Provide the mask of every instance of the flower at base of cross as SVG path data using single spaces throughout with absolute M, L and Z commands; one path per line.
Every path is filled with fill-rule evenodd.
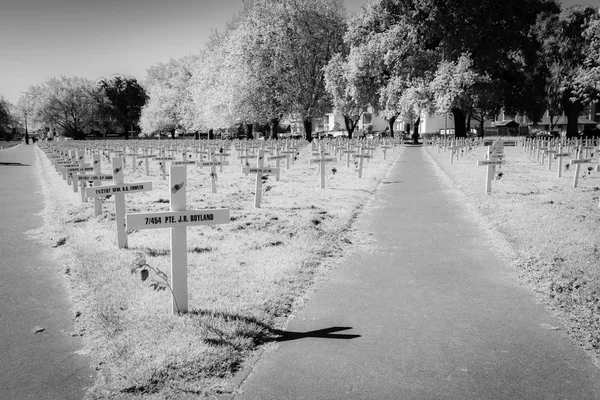
M 133 262 L 133 264 L 137 266 L 142 267 L 147 264 L 146 259 L 144 254 L 140 252 L 139 252 L 137 253 L 136 254 L 136 258 Z

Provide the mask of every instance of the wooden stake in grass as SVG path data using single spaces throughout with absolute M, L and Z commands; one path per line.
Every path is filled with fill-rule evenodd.
M 187 263 L 187 226 L 225 224 L 230 222 L 230 214 L 229 209 L 219 209 L 187 210 L 186 199 L 187 175 L 185 166 L 170 166 L 170 212 L 127 214 L 126 219 L 127 230 L 171 228 L 171 272 L 172 310 L 173 314 L 188 313 Z

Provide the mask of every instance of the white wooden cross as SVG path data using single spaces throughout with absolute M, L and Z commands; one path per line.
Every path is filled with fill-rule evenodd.
M 548 154 L 548 171 L 551 171 L 552 169 L 552 163 L 553 155 L 557 153 L 557 151 L 556 150 L 548 149 L 546 151 L 545 149 L 545 154 Z
M 560 143 L 558 153 L 554 154 L 554 158 L 559 160 L 558 161 L 557 168 L 558 169 L 557 173 L 557 177 L 560 178 L 562 175 L 562 158 L 564 157 L 568 157 L 570 153 L 563 153 L 563 150 L 562 143 Z
M 113 172 L 113 185 L 94 187 L 85 189 L 87 197 L 93 197 L 114 195 L 115 199 L 115 206 L 117 229 L 117 243 L 119 248 L 127 248 L 127 236 L 125 228 L 125 194 L 152 190 L 152 182 L 133 183 L 125 184 L 124 179 L 122 158 L 113 158 L 112 162 Z
M 323 189 L 325 188 L 325 164 L 329 162 L 336 162 L 338 158 L 334 157 L 326 157 L 324 156 L 330 154 L 323 151 L 323 147 L 324 146 L 320 145 L 320 151 L 316 154 L 320 157 L 315 159 L 310 159 L 310 163 L 315 163 L 319 164 L 320 170 L 320 188 Z
M 256 174 L 255 195 L 255 208 L 260 208 L 261 201 L 262 197 L 262 179 L 264 174 L 275 174 L 277 179 L 279 172 L 279 168 L 269 167 L 264 167 L 264 150 L 259 148 L 257 158 L 257 167 L 242 167 L 241 172 L 248 176 L 249 173 Z
M 212 152 L 212 161 L 198 161 L 197 164 L 199 167 L 210 166 L 211 171 L 210 174 L 212 185 L 212 193 L 217 193 L 217 188 L 216 184 L 217 180 L 216 166 L 220 166 L 220 172 L 222 172 L 222 167 L 229 164 L 228 161 L 217 161 L 216 156 L 214 152 Z
M 502 160 L 498 160 L 493 158 L 492 146 L 488 146 L 487 156 L 487 160 L 483 160 L 477 161 L 477 166 L 487 166 L 486 182 L 485 189 L 486 193 L 491 193 L 491 183 L 494 176 L 495 169 L 495 165 L 504 165 L 506 161 Z
M 359 149 L 359 150 L 358 154 L 354 154 L 354 157 L 359 159 L 358 174 L 358 178 L 362 178 L 363 164 L 363 160 L 366 159 L 370 158 L 372 157 L 368 154 L 363 154 L 363 150 L 362 145 Z
M 346 146 L 346 150 L 342 151 L 342 153 L 344 153 L 347 155 L 346 160 L 346 166 L 349 167 L 350 167 L 350 163 L 351 155 L 355 154 L 357 152 L 353 149 L 352 148 L 351 143 L 352 142 L 348 141 Z
M 143 155 L 138 156 L 138 158 L 143 158 L 145 161 L 145 175 L 148 176 L 150 175 L 149 170 L 149 160 L 150 158 L 154 158 L 157 156 L 148 154 L 148 150 L 146 148 Z
M 171 228 L 171 281 L 170 285 L 172 292 L 172 314 L 188 313 L 187 256 L 187 226 L 225 224 L 230 222 L 230 209 L 217 209 L 187 210 L 186 199 L 187 175 L 185 166 L 170 166 L 170 212 L 126 214 L 126 226 L 128 230 Z
M 582 158 L 583 156 L 583 146 L 579 146 L 578 153 L 578 158 L 576 159 L 571 159 L 570 162 L 571 165 L 575 165 L 574 172 L 573 187 L 577 189 L 579 175 L 581 164 L 585 164 L 592 163 L 592 159 L 586 159 Z
M 289 154 L 280 154 L 280 152 L 279 148 L 276 148 L 276 154 L 273 156 L 268 156 L 267 159 L 269 161 L 275 160 L 276 164 L 276 168 L 280 168 L 280 160 L 282 159 L 286 159 L 286 169 L 289 169 L 290 165 Z M 279 175 L 276 176 L 276 181 L 279 181 Z
M 64 167 L 62 171 L 67 173 L 67 183 L 71 185 L 75 194 L 78 190 L 78 180 L 73 178 L 73 173 L 84 172 L 89 172 L 93 171 L 93 168 L 88 166 L 78 166 L 74 167 Z
M 82 187 L 81 193 L 82 195 L 82 201 L 84 198 L 87 202 L 87 197 L 85 187 L 85 183 L 89 181 L 93 183 L 96 187 L 101 185 L 101 181 L 106 181 L 113 180 L 113 175 L 105 174 L 101 174 L 101 156 L 98 154 L 93 154 L 93 174 L 83 174 L 77 175 L 77 179 L 80 183 Z M 94 202 L 95 216 L 99 216 L 101 213 L 101 204 L 98 197 L 94 197 Z

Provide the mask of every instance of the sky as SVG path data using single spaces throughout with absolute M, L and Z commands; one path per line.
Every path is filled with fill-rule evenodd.
M 31 85 L 41 84 L 51 77 L 68 76 L 77 76 L 95 80 L 118 73 L 132 76 L 141 81 L 145 78 L 147 68 L 158 63 L 200 52 L 212 29 L 223 30 L 228 20 L 242 9 L 242 0 L 5 0 L 0 5 L 0 96 L 15 104 L 21 95 Z M 359 13 L 365 0 L 343 0 L 347 11 L 351 13 Z M 600 0 L 562 0 L 563 8 L 575 4 L 599 6 Z

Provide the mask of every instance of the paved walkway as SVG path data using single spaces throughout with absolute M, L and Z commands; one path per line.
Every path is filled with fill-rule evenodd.
M 45 248 L 35 241 L 27 239 L 26 231 L 42 226 L 44 220 L 38 215 L 44 208 L 44 199 L 38 183 L 34 146 L 22 144 L 13 148 L 0 151 L 0 378 L 0 400 L 59 400 L 82 399 L 85 393 L 84 387 L 92 383 L 89 360 L 74 353 L 83 346 L 81 339 L 72 337 L 74 314 L 67 297 L 60 265 L 51 259 L 50 249 Z
M 371 204 L 357 222 L 358 229 L 373 233 L 376 244 L 373 251 L 366 253 L 357 249 L 346 258 L 289 324 L 290 340 L 279 343 L 276 351 L 266 351 L 240 388 L 236 400 L 257 399 L 458 399 L 462 400 L 503 399 L 586 399 L 600 399 L 600 370 L 568 339 L 564 330 L 550 328 L 561 326 L 535 300 L 534 295 L 509 278 L 512 270 L 494 255 L 484 233 L 453 194 L 447 191 L 423 149 L 415 147 L 406 149 Z

